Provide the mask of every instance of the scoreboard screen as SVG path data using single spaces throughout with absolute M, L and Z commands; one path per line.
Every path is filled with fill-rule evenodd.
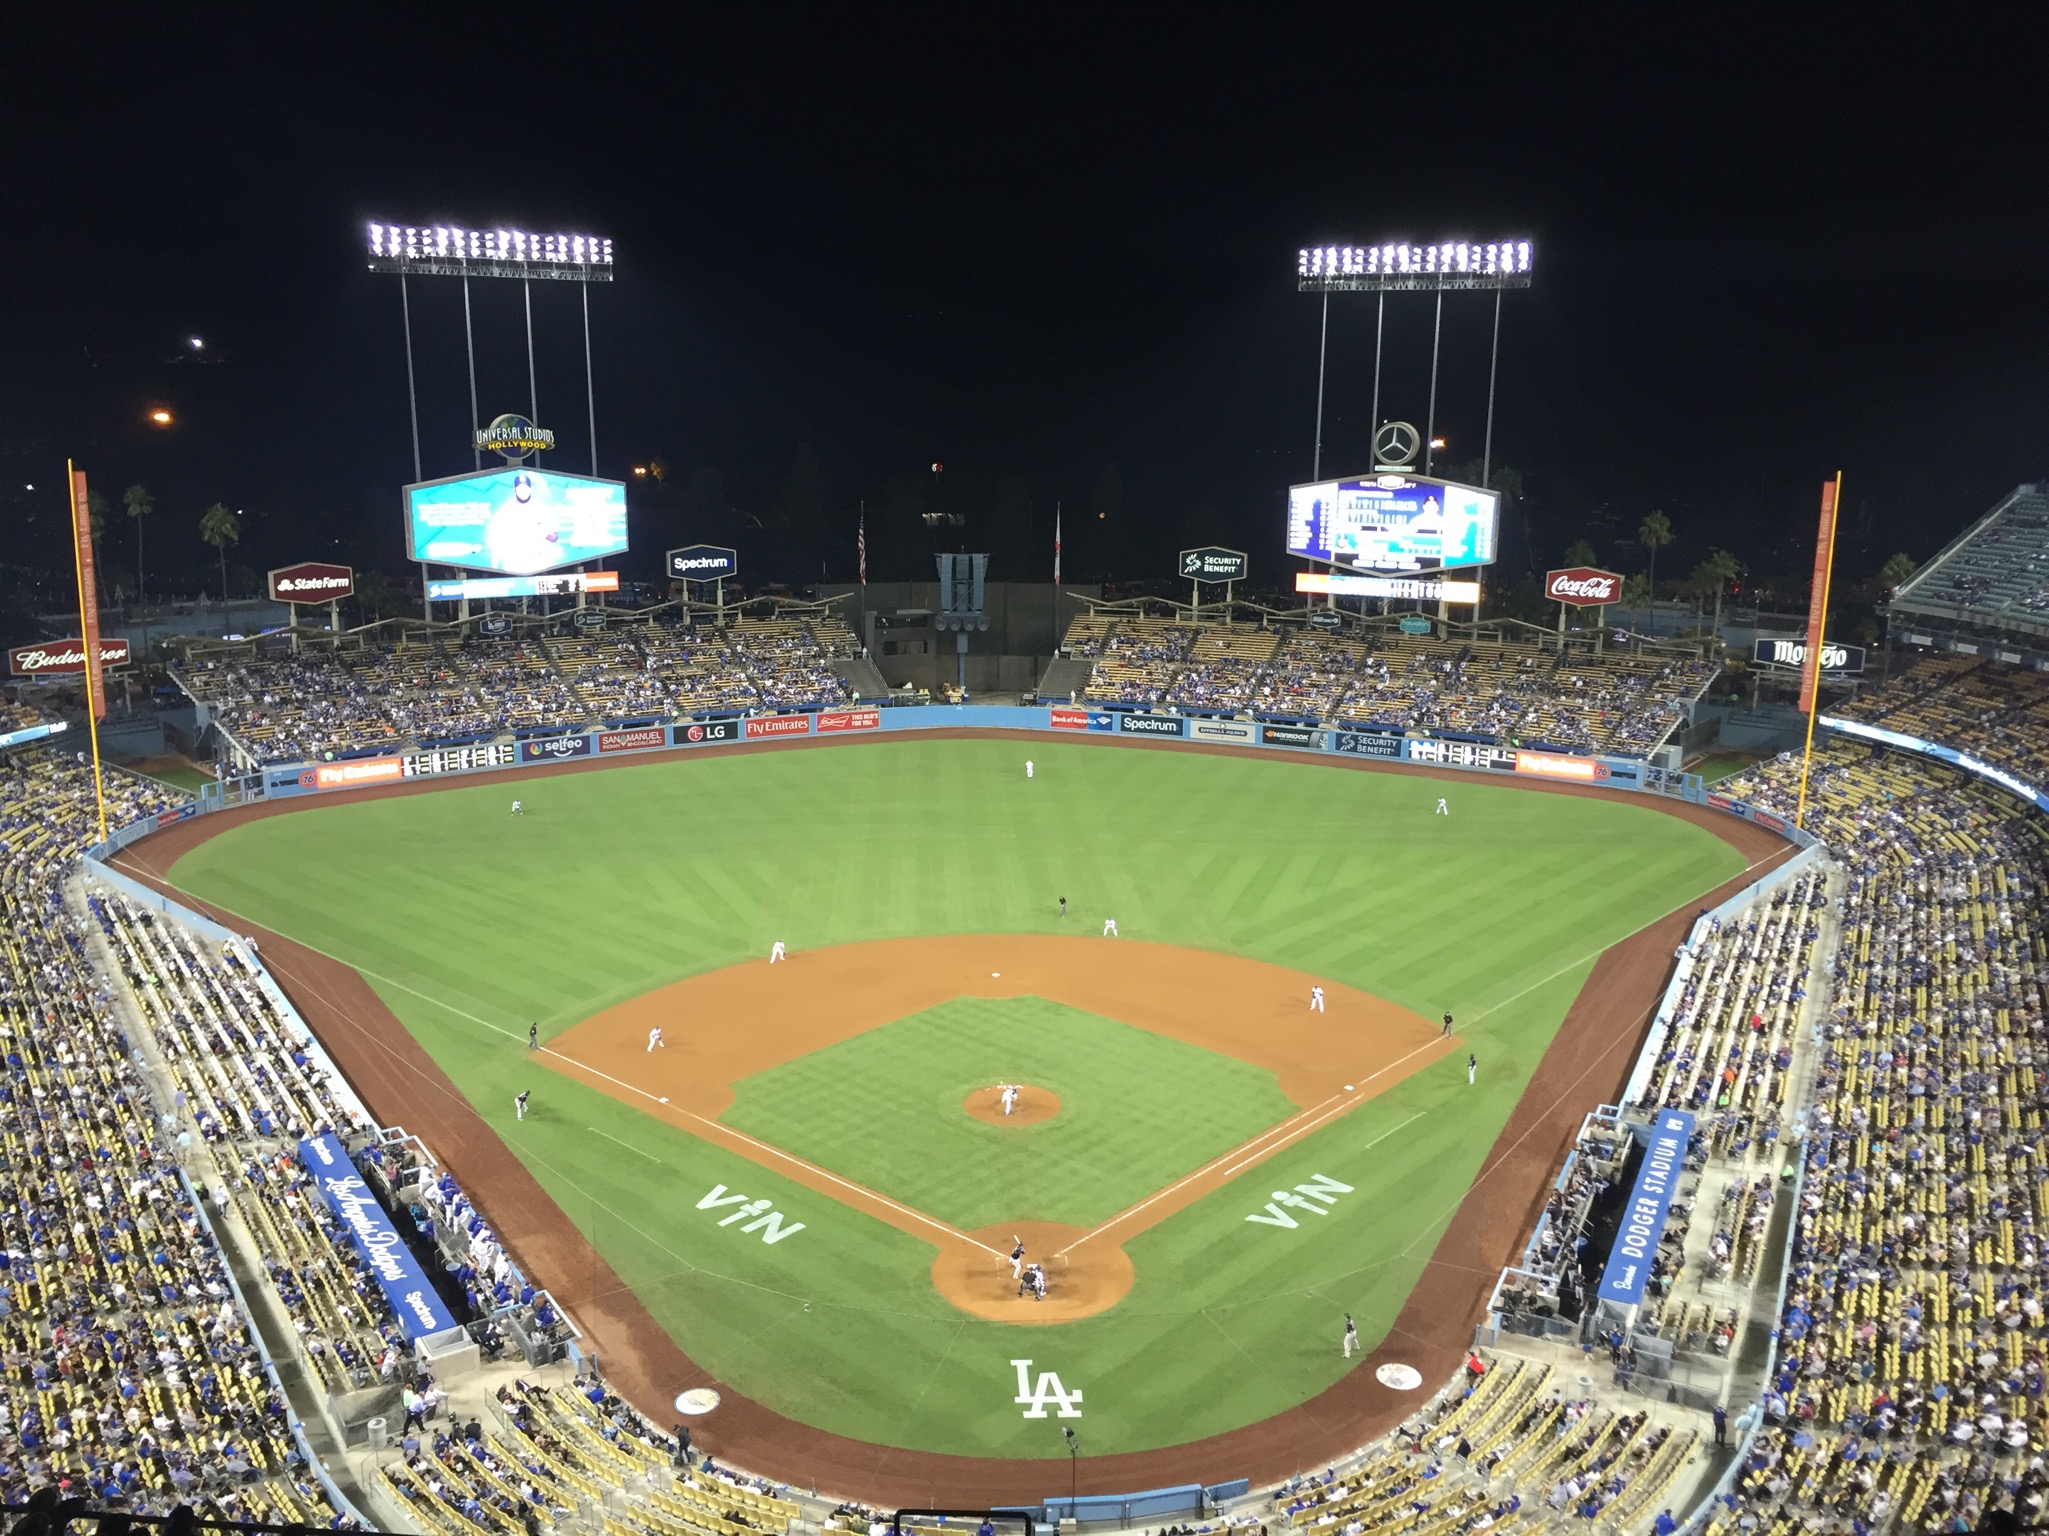
M 1293 486 L 1289 493 L 1287 548 L 1290 554 L 1362 572 L 1411 573 L 1493 564 L 1497 556 L 1500 497 L 1491 491 L 1442 480 L 1391 473 Z
M 524 576 L 622 553 L 628 549 L 626 500 L 624 483 L 524 467 L 507 467 L 406 486 L 403 490 L 411 561 Z

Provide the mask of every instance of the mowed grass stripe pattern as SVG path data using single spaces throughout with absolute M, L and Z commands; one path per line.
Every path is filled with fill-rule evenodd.
M 1270 1072 L 1192 1045 L 1039 998 L 992 999 L 969 996 L 885 1025 L 741 1081 L 723 1121 L 967 1231 L 1023 1218 L 1091 1227 L 1296 1112 Z M 1000 1081 L 1028 1082 L 1057 1094 L 1063 1109 L 1054 1119 L 1032 1126 L 986 1125 L 963 1112 L 969 1094 L 992 1100 L 991 1086 Z
M 1338 1321 L 1351 1310 L 1370 1344 L 1392 1321 L 1600 949 L 1738 873 L 1742 860 L 1712 834 L 1640 805 L 1299 763 L 1045 741 L 925 740 L 642 763 L 519 783 L 528 815 L 509 817 L 514 786 L 488 781 L 356 805 L 320 805 L 239 828 L 187 854 L 172 874 L 186 889 L 365 969 L 385 999 L 695 1360 L 783 1413 L 843 1434 L 941 1452 L 1058 1457 L 1042 1422 L 1021 1419 L 1009 1359 L 1030 1356 L 1085 1389 L 1092 1452 L 1136 1450 L 1222 1431 L 1302 1402 L 1338 1378 Z M 1138 1283 L 1112 1312 L 1054 1328 L 1016 1328 L 962 1318 L 929 1288 L 930 1246 L 530 1063 L 523 1043 L 529 1019 L 548 1036 L 603 1007 L 698 971 L 763 959 L 777 937 L 795 949 L 920 933 L 1059 932 L 1057 896 L 1070 897 L 1066 931 L 1095 932 L 1113 915 L 1126 935 L 1243 954 L 1372 991 L 1431 1018 L 1450 1008 L 1482 1067 L 1469 1089 L 1460 1055 L 1422 1072 L 1132 1241 Z M 770 1199 L 807 1229 L 771 1248 L 696 1206 L 717 1184 Z M 1315 1172 L 1355 1185 L 1322 1219 L 1287 1230 L 1245 1223 L 1271 1194 Z M 1059 1199 L 1115 1205 L 1119 1190 L 1087 1164 L 1063 1170 Z M 864 1133 L 923 1139 L 910 1112 Z M 535 1087 L 535 1115 L 515 1125 L 511 1098 Z M 1213 1097 L 1186 1106 L 1189 1122 L 1221 1111 Z M 595 1124 L 648 1156 L 589 1134 Z

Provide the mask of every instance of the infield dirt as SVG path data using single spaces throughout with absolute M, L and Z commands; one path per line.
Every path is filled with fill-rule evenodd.
M 891 1507 L 1032 1504 L 1048 1491 L 1047 1461 L 957 1456 L 907 1450 L 836 1435 L 777 1414 L 692 1362 L 354 969 L 177 890 L 167 875 L 182 853 L 243 822 L 315 805 L 451 787 L 427 781 L 247 807 L 181 822 L 123 851 L 117 865 L 172 898 L 260 938 L 263 960 L 380 1122 L 420 1129 L 445 1167 L 485 1201 L 497 1229 L 526 1272 L 542 1278 L 583 1328 L 615 1388 L 657 1423 L 668 1422 L 671 1397 L 689 1387 L 715 1386 L 725 1395 L 717 1415 L 698 1431 L 699 1445 L 752 1470 Z M 1586 1108 L 1618 1093 L 1692 914 L 1692 903 L 1664 915 L 1603 953 L 1383 1343 L 1333 1386 L 1302 1406 L 1232 1431 L 1164 1449 L 1083 1458 L 1074 1476 L 1081 1493 L 1104 1493 L 1244 1476 L 1260 1487 L 1325 1461 L 1392 1429 L 1420 1402 L 1377 1381 L 1380 1364 L 1405 1363 L 1429 1385 L 1451 1379 L 1502 1264 L 1520 1248 Z M 1747 870 L 1698 900 L 1705 908 L 1733 896 L 1796 850 L 1764 829 L 1708 808 L 1621 791 L 1517 782 L 1523 793 L 1589 795 L 1653 808 L 1710 830 L 1742 854 Z M 1471 784 L 1472 774 L 1327 758 L 1302 759 L 1302 771 L 1364 771 Z M 1196 751 L 1248 757 L 1270 756 L 1264 749 L 1098 738 L 1089 746 L 1112 751 Z M 1040 732 L 965 731 L 887 734 L 846 747 L 885 751 L 903 740 L 995 736 L 1040 743 Z M 701 754 L 815 750 L 829 743 L 811 740 L 688 750 Z M 594 760 L 499 774 L 497 781 L 613 767 Z
M 1010 934 L 925 937 L 836 946 L 699 974 L 603 1010 L 552 1039 L 540 1059 L 629 1106 L 719 1145 L 940 1248 L 933 1283 L 950 1302 L 974 1315 L 1006 1322 L 1060 1322 L 1106 1310 L 1129 1291 L 1134 1274 L 1121 1244 L 1463 1045 L 1408 1009 L 1337 982 L 1325 983 L 1326 1012 L 1307 1004 L 1315 979 L 1284 967 L 1233 955 L 1126 939 Z M 1138 1201 L 1090 1230 L 1041 1231 L 1028 1246 L 1030 1257 L 1046 1261 L 1056 1294 L 1040 1304 L 988 1283 L 991 1261 L 1006 1278 L 1011 1237 L 970 1234 L 721 1122 L 736 1082 L 962 995 L 992 998 L 1040 997 L 1271 1070 L 1298 1112 Z M 664 1044 L 646 1044 L 658 1027 Z

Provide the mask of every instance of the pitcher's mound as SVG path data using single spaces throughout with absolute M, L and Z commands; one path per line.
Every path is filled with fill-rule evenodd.
M 1058 1252 L 1084 1236 L 1083 1229 L 1058 1223 L 1023 1221 L 979 1230 L 970 1235 L 990 1251 L 951 1241 L 943 1248 L 931 1268 L 934 1287 L 954 1305 L 978 1317 L 1014 1324 L 1061 1323 L 1105 1311 L 1127 1295 L 1135 1279 L 1132 1263 L 1122 1248 L 1099 1237 L 1060 1257 Z M 1025 1263 L 1039 1262 L 1048 1278 L 1048 1294 L 1043 1302 L 1018 1294 L 1018 1282 L 1012 1279 L 1008 1254 L 1018 1237 L 1026 1244 Z
M 1002 1084 L 976 1090 L 964 1102 L 963 1107 L 970 1116 L 986 1123 L 1002 1126 L 1021 1126 L 1042 1122 L 1055 1116 L 1061 1109 L 1061 1100 L 1048 1089 L 1022 1083 L 1009 1115 L 1004 1114 L 1001 1098 Z

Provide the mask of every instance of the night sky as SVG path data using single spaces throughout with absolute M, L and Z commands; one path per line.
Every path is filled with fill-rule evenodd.
M 1162 576 L 1183 542 L 1235 543 L 1278 586 L 1284 486 L 1310 477 L 1319 304 L 1293 284 L 1304 243 L 1530 236 L 1537 284 L 1505 301 L 1494 461 L 1522 471 L 1527 500 L 1505 529 L 1504 568 L 1544 567 L 1584 534 L 1605 562 L 1640 570 L 1637 521 L 1662 506 L 1682 536 L 1659 570 L 1674 576 L 1720 545 L 1802 603 L 1819 481 L 1846 471 L 1845 580 L 1869 576 L 1896 549 L 1923 559 L 2013 484 L 2048 473 L 2049 195 L 2032 55 L 1991 11 L 1929 18 L 1871 6 L 1703 12 L 1686 28 L 1614 12 L 1426 7 L 1019 9 L 946 21 L 938 8 L 637 10 L 594 23 L 587 7 L 81 10 L 14 24 L 0 78 L 10 157 L 0 487 L 10 605 L 39 566 L 63 570 L 61 465 L 73 455 L 116 504 L 103 558 L 114 581 L 135 568 L 120 489 L 140 480 L 158 497 L 144 552 L 152 589 L 218 582 L 197 518 L 216 499 L 246 515 L 238 566 L 335 556 L 400 573 L 398 487 L 412 477 L 398 280 L 364 269 L 366 220 L 595 231 L 616 240 L 619 280 L 592 290 L 599 472 L 660 462 L 666 483 L 635 482 L 631 569 L 654 575 L 664 546 L 697 537 L 741 542 L 756 576 L 850 578 L 857 505 L 866 499 L 872 575 L 930 575 L 923 512 L 962 515 L 948 541 L 997 551 L 992 576 L 1046 580 L 1055 502 L 1062 507 L 1069 579 Z M 425 475 L 470 468 L 459 284 L 412 284 Z M 534 283 L 540 419 L 561 437 L 548 466 L 589 470 L 577 286 Z M 1448 296 L 1436 425 L 1454 465 L 1480 456 L 1491 297 Z M 1374 303 L 1333 299 L 1324 472 L 1365 467 Z M 474 284 L 481 416 L 528 407 L 519 284 Z M 1431 300 L 1390 300 L 1382 414 L 1424 420 Z

